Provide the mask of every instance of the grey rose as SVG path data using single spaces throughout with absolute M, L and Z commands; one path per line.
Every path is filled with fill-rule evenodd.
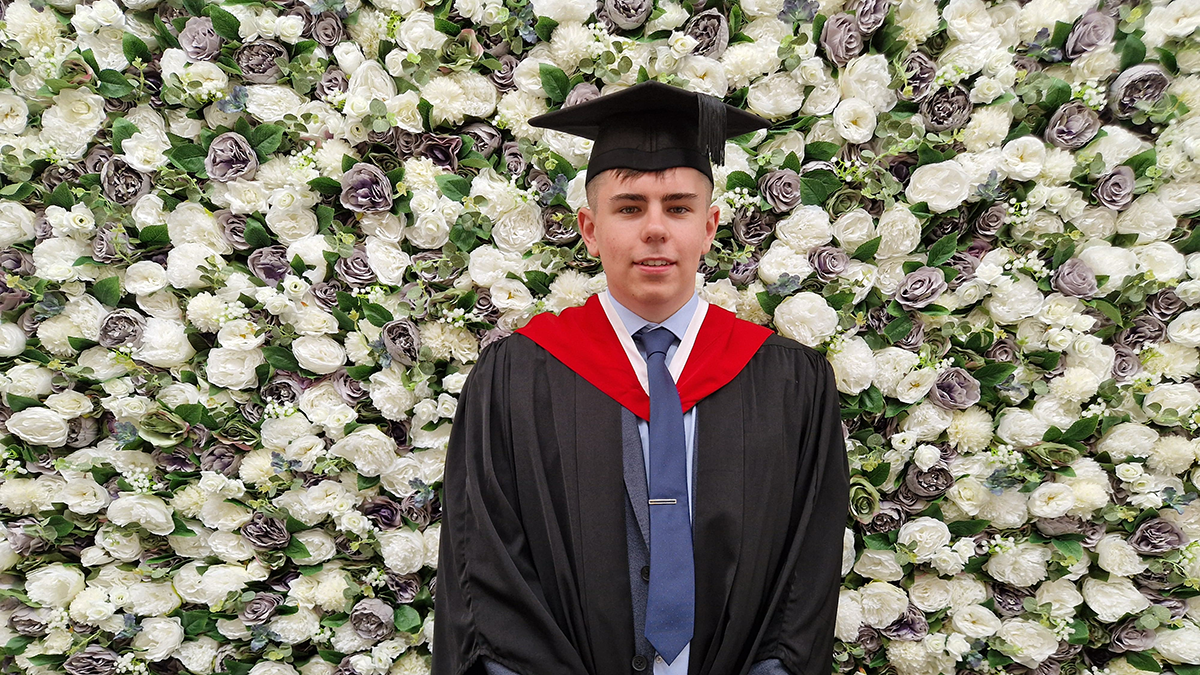
M 313 22 L 311 33 L 313 39 L 320 44 L 328 48 L 333 48 L 346 37 L 346 30 L 342 21 L 336 13 L 331 11 L 326 11 L 319 14 Z
M 1139 103 L 1156 103 L 1162 96 L 1171 82 L 1170 76 L 1158 65 L 1153 63 L 1142 63 L 1129 68 L 1116 77 L 1110 87 L 1109 93 L 1110 109 L 1118 118 L 1129 118 L 1133 116 Z
M 378 212 L 391 210 L 393 202 L 392 198 L 393 186 L 384 172 L 376 165 L 358 162 L 342 175 L 340 201 L 343 206 L 355 212 Z
M 940 269 L 932 267 L 921 267 L 905 276 L 896 292 L 895 297 L 900 306 L 907 310 L 920 309 L 933 304 L 948 287 L 943 273 Z
M 1141 523 L 1135 530 L 1128 540 L 1130 547 L 1140 554 L 1154 556 L 1160 556 L 1170 551 L 1180 548 L 1184 541 L 1183 533 L 1177 525 L 1162 518 L 1151 518 Z
M 118 232 L 115 225 L 110 223 L 102 226 L 98 229 L 92 243 L 92 257 L 98 262 L 108 264 L 120 261 L 119 250 L 130 251 L 132 247 L 129 235 L 123 231 Z
M 600 92 L 598 88 L 595 84 L 588 82 L 580 82 L 571 89 L 564 101 L 562 107 L 564 108 L 594 100 L 600 96 Z
M 1114 168 L 1113 171 L 1103 176 L 1098 179 L 1093 194 L 1102 206 L 1116 210 L 1123 210 L 1129 206 L 1134 197 L 1135 175 L 1130 167 L 1122 165 Z
M 890 0 L 858 0 L 854 7 L 855 17 L 859 30 L 865 35 L 871 35 L 882 26 L 887 16 L 890 6 Z
M 0 251 L 0 270 L 20 276 L 23 275 L 31 275 L 36 271 L 36 267 L 30 254 L 15 248 L 8 248 Z
M 294 404 L 298 402 L 304 387 L 295 377 L 277 374 L 263 387 L 260 393 L 264 400 L 270 400 L 282 404 Z
M 1072 100 L 1059 107 L 1051 117 L 1044 133 L 1045 140 L 1056 147 L 1072 150 L 1083 147 L 1097 135 L 1101 126 L 1101 121 L 1098 114 L 1079 100 Z
M 576 214 L 568 208 L 556 205 L 551 205 L 542 209 L 542 215 L 544 236 L 547 241 L 559 246 L 571 244 L 579 238 L 580 234 L 576 227 Z
M 403 525 L 403 519 L 400 510 L 400 504 L 388 497 L 383 495 L 367 499 L 357 508 L 381 529 L 386 530 L 394 530 Z
M 844 273 L 850 263 L 850 257 L 844 250 L 835 246 L 824 245 L 816 247 L 809 252 L 808 260 L 821 281 L 829 282 Z
M 350 256 L 338 259 L 334 266 L 339 279 L 343 280 L 351 286 L 358 288 L 368 286 L 376 281 L 376 276 L 370 267 L 368 258 L 364 245 L 360 244 L 355 246 Z
M 651 12 L 654 4 L 652 0 L 604 0 L 603 7 L 610 21 L 622 30 L 633 30 L 644 24 Z
M 124 346 L 133 347 L 140 346 L 146 323 L 145 319 L 141 314 L 134 310 L 126 308 L 119 308 L 107 314 L 101 322 L 98 341 L 101 346 L 107 348 L 112 348 Z
M 819 42 L 827 57 L 838 67 L 845 67 L 850 60 L 862 53 L 865 45 L 863 36 L 854 17 L 847 13 L 842 12 L 828 18 L 822 28 Z
M 344 369 L 340 369 L 331 376 L 331 380 L 334 387 L 338 394 L 347 405 L 353 406 L 360 402 L 369 395 L 369 391 L 365 389 L 362 382 L 351 377 Z
M 955 482 L 953 475 L 944 467 L 935 465 L 927 471 L 922 471 L 916 464 L 911 464 L 905 477 L 904 486 L 920 499 L 932 499 L 940 496 L 946 492 Z
M 748 259 L 734 262 L 729 272 L 729 278 L 732 283 L 736 285 L 743 286 L 752 283 L 753 280 L 757 278 L 757 273 L 761 257 L 761 251 L 753 251 Z
M 1156 639 L 1155 631 L 1138 627 L 1136 617 L 1124 621 L 1113 630 L 1110 640 L 1110 650 L 1116 653 L 1145 651 L 1153 647 Z
M 765 174 L 758 182 L 759 191 L 776 213 L 783 213 L 789 211 L 801 202 L 800 177 L 793 169 L 778 169 Z
M 457 155 L 462 145 L 462 138 L 456 135 L 443 135 L 427 133 L 422 135 L 422 139 L 415 149 L 415 155 L 432 160 L 435 165 L 446 169 L 452 173 L 457 171 L 458 165 Z
M 391 637 L 395 631 L 395 610 L 380 598 L 365 598 L 356 604 L 350 614 L 350 622 L 354 631 L 359 637 L 369 640 L 383 640 Z
M 1089 299 L 1095 296 L 1099 289 L 1096 276 L 1094 272 L 1087 263 L 1077 258 L 1070 258 L 1056 269 L 1051 279 L 1051 285 L 1055 290 L 1068 296 Z
M 81 161 L 86 173 L 99 173 L 105 163 L 114 156 L 113 150 L 107 146 L 95 145 Z
M 314 93 L 318 99 L 327 99 L 338 94 L 348 91 L 348 79 L 343 71 L 335 66 L 330 66 L 325 72 L 315 86 Z
M 1049 537 L 1053 537 L 1070 534 L 1078 534 L 1082 533 L 1082 520 L 1077 516 L 1066 515 L 1054 518 L 1040 518 L 1035 521 L 1035 525 L 1042 534 Z
M 102 188 L 106 198 L 123 206 L 130 206 L 140 198 L 149 192 L 152 180 L 150 176 L 131 167 L 121 158 L 114 156 L 101 168 L 100 175 Z
M 919 51 L 915 51 L 907 55 L 901 65 L 901 71 L 904 76 L 906 86 L 899 89 L 897 93 L 904 100 L 920 102 L 932 92 L 937 69 L 935 61 L 926 53 Z
M 252 248 L 245 240 L 245 231 L 247 220 L 246 214 L 235 214 L 228 209 L 221 209 L 212 213 L 221 227 L 224 239 L 235 249 L 239 251 L 246 251 Z
M 1113 348 L 1115 356 L 1111 372 L 1114 379 L 1122 383 L 1132 380 L 1142 369 L 1140 357 L 1133 349 L 1126 345 L 1114 344 Z
M 478 152 L 486 158 L 490 157 L 501 145 L 503 141 L 501 134 L 495 127 L 483 122 L 475 122 L 463 127 L 461 133 L 470 137 L 473 141 L 472 149 Z
M 243 606 L 238 616 L 245 625 L 258 625 L 266 622 L 273 617 L 277 608 L 283 603 L 283 597 L 274 593 L 259 592 Z
M 1112 41 L 1115 35 L 1116 21 L 1108 15 L 1092 9 L 1083 15 L 1074 25 L 1067 38 L 1064 48 L 1065 55 L 1070 59 L 1075 59 L 1095 49 Z
M 247 139 L 237 132 L 225 132 L 211 141 L 205 161 L 205 169 L 210 178 L 219 182 L 227 182 L 239 179 L 252 180 L 259 166 L 257 155 Z
M 976 233 L 982 237 L 994 237 L 1005 223 L 1007 216 L 1007 206 L 1003 203 L 995 203 L 986 209 L 976 217 L 973 226 Z
M 93 643 L 88 645 L 83 649 L 69 656 L 62 664 L 63 669 L 70 675 L 112 675 L 117 671 L 118 654 L 114 651 L 98 644 Z
M 1018 616 L 1024 613 L 1024 598 L 1033 597 L 1034 591 L 1027 588 L 1016 587 L 994 582 L 991 586 L 995 609 L 1004 617 Z
M 418 329 L 415 323 L 408 319 L 397 319 L 389 322 L 383 326 L 382 335 L 384 345 L 391 358 L 406 367 L 412 365 L 416 362 L 420 348 L 420 338 Z
M 287 256 L 287 248 L 281 244 L 259 248 L 252 252 L 248 258 L 247 263 L 252 273 L 270 285 L 275 286 L 287 276 L 292 271 Z
M 511 54 L 504 54 L 498 58 L 502 68 L 492 71 L 487 77 L 496 87 L 501 93 L 505 93 L 515 90 L 516 86 L 514 81 L 515 73 L 515 69 L 520 62 L 516 57 Z
M 930 391 L 930 400 L 940 407 L 950 410 L 964 410 L 979 402 L 981 395 L 980 383 L 965 369 L 956 366 L 947 369 L 939 375 L 933 387 Z
M 241 454 L 232 446 L 221 443 L 216 443 L 206 447 L 200 455 L 200 470 L 205 471 L 214 471 L 230 477 L 236 476 L 240 467 Z
M 708 9 L 693 16 L 684 26 L 684 33 L 697 40 L 697 45 L 692 49 L 692 54 L 703 56 L 714 59 L 719 59 L 728 47 L 730 36 L 730 31 L 727 18 L 715 9 Z
M 255 512 L 250 521 L 241 527 L 241 535 L 256 549 L 262 551 L 282 549 L 288 545 L 291 535 L 286 528 L 284 520 L 268 516 L 260 512 Z
M 1116 343 L 1125 345 L 1136 350 L 1144 345 L 1160 342 L 1165 338 L 1167 327 L 1165 323 L 1157 318 L 1147 314 L 1136 316 L 1131 325 L 1119 331 L 1114 338 Z
M 1167 288 L 1147 297 L 1146 306 L 1149 313 L 1162 321 L 1166 321 L 1185 309 L 1186 304 L 1173 289 Z
M 775 225 L 778 219 L 769 213 L 750 207 L 739 207 L 735 212 L 731 222 L 734 238 L 740 243 L 747 246 L 757 246 L 773 233 Z
M 905 612 L 889 626 L 880 629 L 880 633 L 885 637 L 896 640 L 909 641 L 920 641 L 929 634 L 929 627 L 923 611 L 917 608 L 910 603 Z
M 388 569 L 385 573 L 385 582 L 389 588 L 396 594 L 397 601 L 401 604 L 408 604 L 412 602 L 420 592 L 421 584 L 419 575 L 415 573 L 403 574 L 398 574 Z
M 240 47 L 235 54 L 235 60 L 242 72 L 243 79 L 248 82 L 258 84 L 268 84 L 277 82 L 282 72 L 280 65 L 275 60 L 280 58 L 287 59 L 287 50 L 280 44 L 272 40 L 263 39 L 249 42 Z
M 187 20 L 185 27 L 178 35 L 180 47 L 189 59 L 193 61 L 215 61 L 219 56 L 225 40 L 214 31 L 212 19 L 207 17 L 192 17 Z
M 9 618 L 9 626 L 20 635 L 34 637 L 46 635 L 48 628 L 50 610 L 45 608 L 37 608 L 21 605 L 13 610 Z
M 931 131 L 938 132 L 955 130 L 965 125 L 969 119 L 973 109 L 967 89 L 960 84 L 949 88 L 938 88 L 920 102 L 919 110 L 924 119 L 926 128 Z
M 881 501 L 874 515 L 870 521 L 861 524 L 864 534 L 877 534 L 896 530 L 906 522 L 908 517 L 907 512 L 894 502 L 890 501 Z

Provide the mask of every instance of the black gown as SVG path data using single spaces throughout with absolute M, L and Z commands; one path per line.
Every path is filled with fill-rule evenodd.
M 597 389 L 528 337 L 516 333 L 484 348 L 462 391 L 449 442 L 442 497 L 443 516 L 435 607 L 433 675 L 483 673 L 483 657 L 525 675 L 612 675 L 632 672 L 635 639 L 627 551 L 620 404 Z M 831 669 L 849 478 L 833 370 L 822 353 L 789 339 L 772 334 L 731 381 L 698 403 L 694 529 L 696 609 L 688 675 L 743 675 L 755 662 L 777 657 L 793 675 L 826 675 Z

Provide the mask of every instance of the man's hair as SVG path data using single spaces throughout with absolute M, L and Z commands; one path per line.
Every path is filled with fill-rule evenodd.
M 630 168 L 613 168 L 605 171 L 590 180 L 587 185 L 586 192 L 588 206 L 594 210 L 598 199 L 597 192 L 599 188 L 599 181 L 606 173 L 608 179 L 630 180 L 635 179 L 645 174 L 653 174 L 661 178 L 668 169 L 654 170 L 642 170 Z M 708 184 L 707 197 L 705 201 L 706 206 L 711 205 L 714 185 L 709 177 L 703 176 Z

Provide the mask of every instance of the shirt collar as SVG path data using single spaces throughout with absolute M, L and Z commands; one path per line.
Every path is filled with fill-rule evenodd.
M 623 325 L 631 336 L 647 325 L 654 327 L 663 326 L 672 332 L 678 340 L 682 341 L 692 319 L 699 304 L 699 295 L 694 291 L 691 298 L 678 310 L 670 317 L 660 323 L 651 322 L 641 317 L 618 302 L 609 291 L 605 291 Z

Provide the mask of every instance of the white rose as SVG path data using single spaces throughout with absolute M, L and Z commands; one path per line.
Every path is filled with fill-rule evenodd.
M 853 570 L 858 574 L 869 579 L 884 581 L 900 581 L 904 576 L 904 570 L 896 560 L 895 552 L 888 550 L 865 550 L 854 565 Z
M 1022 587 L 1028 587 L 1043 580 L 1047 575 L 1047 564 L 1051 554 L 1048 548 L 1033 543 L 1022 543 L 992 556 L 985 565 L 986 571 L 998 580 L 1011 585 Z
M 1147 565 L 1140 556 L 1127 542 L 1120 534 L 1112 533 L 1102 538 L 1095 548 L 1098 555 L 1098 565 L 1107 572 L 1123 577 L 1130 577 L 1145 571 Z
M 13 414 L 5 423 L 10 433 L 31 444 L 52 447 L 60 447 L 65 444 L 68 436 L 69 428 L 65 419 L 58 413 L 48 408 L 40 407 L 30 407 Z
M 331 337 L 325 336 L 302 336 L 293 341 L 291 347 L 299 365 L 304 368 L 318 374 L 329 374 L 338 370 L 346 362 L 346 353 L 344 347 Z
M 952 159 L 942 162 L 919 167 L 910 175 L 910 182 L 905 194 L 911 203 L 925 202 L 933 213 L 941 213 L 955 208 L 964 202 L 969 195 L 970 180 L 960 163 Z
M 831 242 L 832 234 L 828 215 L 822 207 L 809 205 L 796 208 L 788 216 L 777 223 L 775 229 L 776 235 L 793 250 L 800 253 L 806 253 L 813 248 Z
M 132 644 L 134 649 L 143 650 L 142 657 L 151 662 L 161 661 L 171 656 L 183 642 L 184 632 L 180 618 L 175 617 L 150 617 L 142 620 L 139 631 L 134 638 Z
M 875 256 L 880 259 L 889 259 L 905 255 L 913 251 L 920 242 L 921 232 L 920 222 L 912 212 L 901 203 L 881 214 L 875 233 L 879 235 L 881 240 Z
M 1106 623 L 1115 622 L 1127 614 L 1138 613 L 1150 606 L 1148 599 L 1139 592 L 1131 580 L 1126 578 L 1110 578 L 1107 582 L 1092 578 L 1086 578 L 1083 583 L 1082 594 L 1087 604 L 1096 614 L 1099 620 Z
M 1182 415 L 1194 410 L 1200 403 L 1200 392 L 1194 384 L 1188 383 L 1178 384 L 1159 384 L 1143 399 L 1143 408 L 1146 414 L 1151 415 L 1156 422 L 1165 423 L 1167 418 L 1164 413 L 1168 410 L 1174 410 Z
M 1117 233 L 1138 235 L 1137 243 L 1141 244 L 1166 239 L 1177 225 L 1177 219 L 1156 193 L 1148 192 L 1135 199 L 1131 205 L 1117 217 L 1116 227 Z
M 949 544 L 951 536 L 946 524 L 939 520 L 927 517 L 921 517 L 904 523 L 900 529 L 897 542 L 909 548 L 915 555 L 918 563 L 930 561 L 938 549 Z
M 895 621 L 906 611 L 909 603 L 908 595 L 901 589 L 887 582 L 872 581 L 860 589 L 860 596 L 865 624 L 875 628 L 883 628 Z
M 411 257 L 400 248 L 398 244 L 389 242 L 373 236 L 368 236 L 365 245 L 369 265 L 380 283 L 399 286 L 404 284 L 404 275 L 411 263 Z
M 212 384 L 229 389 L 244 389 L 258 385 L 258 381 L 255 368 L 266 361 L 260 349 L 242 350 L 219 347 L 210 350 L 206 366 L 206 377 Z
M 1023 181 L 1029 180 L 1037 176 L 1041 172 L 1046 156 L 1046 148 L 1043 140 L 1035 136 L 1029 135 L 1011 141 L 1003 147 L 1001 167 L 1008 176 L 1013 179 Z
M 377 534 L 385 564 L 389 569 L 398 574 L 409 574 L 420 570 L 424 564 L 426 544 L 421 532 L 405 528 L 401 528 L 393 531 L 382 532 Z
M 111 498 L 107 490 L 93 480 L 90 476 L 85 474 L 86 477 L 68 480 L 60 493 L 59 497 L 70 511 L 81 514 L 89 514 L 96 513 L 105 508 L 110 502 Z
M 871 105 L 861 99 L 855 98 L 848 98 L 841 101 L 833 112 L 833 120 L 838 134 L 849 143 L 866 143 L 873 137 L 877 122 L 875 110 Z
M 837 312 L 819 295 L 808 291 L 804 291 L 788 297 L 776 307 L 774 320 L 781 333 L 785 336 L 812 347 L 819 345 L 836 331 L 838 320 Z
M 998 635 L 1003 642 L 1001 650 L 1026 667 L 1035 668 L 1057 651 L 1059 642 L 1058 637 L 1053 631 L 1037 622 L 1024 619 L 1009 619 L 1003 623 Z
M 1074 494 L 1070 486 L 1059 483 L 1043 483 L 1029 496 L 1028 508 L 1031 515 L 1041 518 L 1056 518 L 1067 514 L 1074 505 Z
M 1190 664 L 1195 665 L 1200 663 L 1200 627 L 1189 621 L 1184 621 L 1179 629 L 1164 627 L 1156 630 L 1156 638 L 1154 646 L 1159 655 L 1171 663 Z
M 1074 608 L 1083 602 L 1083 598 L 1072 581 L 1066 578 L 1044 582 L 1037 589 L 1035 597 L 1038 604 L 1052 604 L 1051 616 L 1062 619 L 1071 618 L 1075 612 Z
M 35 216 L 33 212 L 17 202 L 6 200 L 0 203 L 0 246 L 8 247 L 13 244 L 33 238 L 35 234 L 34 223 Z
M 888 60 L 883 54 L 866 54 L 850 61 L 845 68 L 840 71 L 837 81 L 843 99 L 859 99 L 870 105 L 875 112 L 881 113 L 892 109 L 897 101 L 896 90 L 890 87 L 892 77 L 889 71 Z
M 992 611 L 978 604 L 971 604 L 956 609 L 952 615 L 951 624 L 954 630 L 970 638 L 985 638 L 995 634 L 1001 627 L 1001 622 Z
M 926 612 L 935 612 L 949 607 L 951 598 L 950 583 L 934 575 L 925 573 L 918 573 L 909 589 L 910 598 L 915 607 Z
M 52 563 L 29 571 L 25 578 L 25 593 L 31 600 L 45 606 L 56 607 L 66 607 L 74 597 L 85 589 L 85 578 L 83 573 L 74 567 L 69 567 L 61 563 Z
M 186 363 L 195 355 L 195 351 L 186 337 L 184 325 L 179 321 L 155 317 L 151 317 L 147 321 L 141 345 L 133 351 L 133 357 L 151 365 L 162 368 L 178 367 Z
M 876 372 L 876 367 L 873 351 L 863 338 L 855 336 L 838 344 L 836 348 L 829 351 L 828 358 L 833 368 L 839 392 L 851 395 L 857 394 L 870 387 Z
M 760 79 L 750 86 L 747 97 L 747 105 L 753 112 L 769 119 L 776 119 L 793 115 L 800 108 L 804 101 L 804 87 L 789 73 L 780 71 Z
M 1174 343 L 1188 347 L 1200 347 L 1200 309 L 1184 311 L 1168 324 L 1167 333 L 1168 338 Z
M 761 280 L 768 284 L 777 283 L 782 275 L 786 274 L 803 279 L 808 277 L 812 272 L 812 268 L 805 253 L 798 252 L 780 239 L 775 239 L 759 261 L 758 275 Z
M 835 635 L 838 639 L 848 642 L 857 641 L 859 630 L 864 623 L 861 600 L 857 591 L 843 588 L 839 593 L 839 598 L 837 606 L 837 616 L 835 626 Z
M 330 448 L 330 454 L 348 459 L 363 476 L 376 476 L 388 470 L 397 459 L 397 447 L 394 439 L 380 431 L 375 425 L 361 427 L 337 442 Z
M 120 497 L 108 506 L 107 516 L 110 521 L 118 525 L 138 524 L 151 533 L 161 535 L 168 535 L 176 528 L 172 517 L 173 509 L 160 498 L 152 495 L 138 494 L 129 494 Z

